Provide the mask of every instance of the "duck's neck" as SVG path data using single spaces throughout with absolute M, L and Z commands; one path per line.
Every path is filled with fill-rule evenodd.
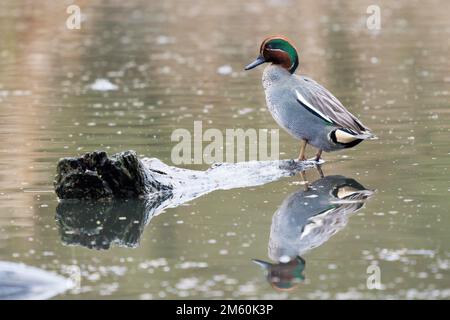
M 265 88 L 266 89 L 275 84 L 278 84 L 288 79 L 292 76 L 294 75 L 289 72 L 289 71 L 282 67 L 278 65 L 274 64 L 269 64 L 264 70 L 262 80 L 264 89 Z

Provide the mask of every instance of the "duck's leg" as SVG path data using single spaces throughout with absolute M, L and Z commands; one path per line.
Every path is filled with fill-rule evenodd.
M 305 151 L 307 143 L 307 141 L 302 139 L 300 143 L 300 151 L 299 155 L 298 160 L 303 161 L 307 160 L 305 156 Z
M 320 149 L 318 149 L 318 153 L 317 151 L 315 161 L 319 161 L 321 158 L 322 150 Z
M 324 178 L 324 174 L 321 168 L 321 165 L 316 165 L 316 168 L 320 176 L 320 178 Z
M 304 183 L 304 191 L 308 191 L 309 187 L 308 181 L 306 175 L 305 171 L 300 171 L 300 174 Z

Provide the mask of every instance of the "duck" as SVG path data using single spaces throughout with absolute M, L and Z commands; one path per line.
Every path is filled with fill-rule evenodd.
M 342 103 L 329 91 L 317 82 L 306 76 L 295 74 L 299 64 L 298 51 L 289 39 L 283 36 L 272 36 L 264 39 L 260 47 L 259 55 L 253 62 L 246 66 L 244 70 L 250 70 L 265 63 L 270 63 L 263 71 L 262 82 L 265 93 L 267 107 L 277 124 L 296 139 L 300 140 L 300 149 L 298 160 L 306 160 L 305 152 L 307 144 L 315 147 L 317 152 L 314 160 L 321 161 L 322 151 L 331 152 L 354 147 L 363 141 L 375 137 L 370 129 L 344 107 Z

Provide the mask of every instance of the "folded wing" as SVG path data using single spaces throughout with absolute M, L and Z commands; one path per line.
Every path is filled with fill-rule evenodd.
M 371 135 L 370 133 L 370 129 L 365 126 L 343 106 L 341 102 L 322 86 L 310 78 L 304 77 L 300 77 L 301 84 L 296 89 L 297 101 L 304 107 L 317 116 L 321 118 L 326 122 L 339 128 L 344 128 L 349 130 L 353 135 L 357 135 L 366 138 Z

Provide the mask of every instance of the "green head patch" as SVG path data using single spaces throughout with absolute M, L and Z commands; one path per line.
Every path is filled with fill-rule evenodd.
M 262 44 L 260 50 L 261 55 L 264 57 L 266 62 L 271 62 L 275 64 L 278 64 L 287 69 L 290 73 L 294 73 L 299 64 L 298 54 L 296 49 L 286 38 L 280 37 L 272 37 L 266 39 Z

